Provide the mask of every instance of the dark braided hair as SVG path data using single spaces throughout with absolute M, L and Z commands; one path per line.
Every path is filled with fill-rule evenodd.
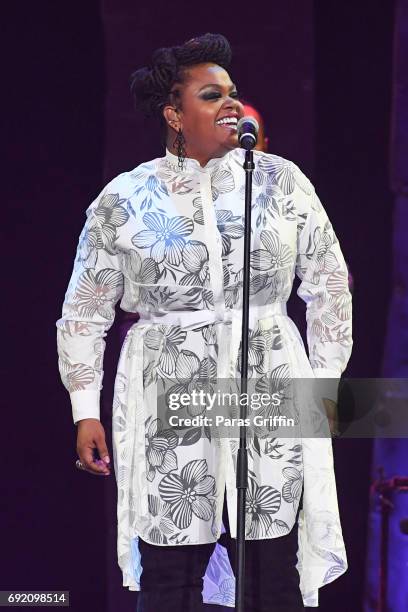
M 186 77 L 186 67 L 202 63 L 213 63 L 227 69 L 231 61 L 231 49 L 228 40 L 222 35 L 208 33 L 192 39 L 179 46 L 158 49 L 153 53 L 151 66 L 139 69 L 132 73 L 130 79 L 130 87 L 135 103 L 135 107 L 143 112 L 144 116 L 162 118 L 162 110 L 165 105 L 171 103 L 171 93 L 179 101 L 180 93 L 177 88 L 172 90 L 173 85 L 185 83 Z

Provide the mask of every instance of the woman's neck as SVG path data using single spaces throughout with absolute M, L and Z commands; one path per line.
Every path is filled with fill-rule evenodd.
M 186 149 L 185 157 L 187 158 L 196 160 L 200 165 L 201 167 L 205 167 L 211 159 L 218 157 L 223 157 L 226 153 L 226 151 L 217 155 L 215 154 L 210 157 L 207 153 L 206 155 Z M 173 146 L 173 143 L 168 139 L 166 144 L 167 148 L 170 152 L 176 156 L 178 156 L 177 148 Z

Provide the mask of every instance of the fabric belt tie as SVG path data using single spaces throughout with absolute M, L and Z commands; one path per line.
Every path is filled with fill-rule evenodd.
M 173 311 L 160 315 L 153 313 L 140 313 L 140 318 L 136 325 L 147 323 L 159 325 L 170 325 L 179 326 L 183 329 L 191 329 L 210 324 L 216 324 L 218 347 L 217 377 L 221 379 L 235 376 L 235 371 L 241 339 L 243 309 L 224 308 L 215 310 L 206 309 L 194 311 Z M 249 327 L 254 328 L 257 322 L 278 315 L 287 317 L 286 302 L 276 302 L 266 305 L 249 305 Z M 231 345 L 227 340 L 229 329 L 231 323 Z

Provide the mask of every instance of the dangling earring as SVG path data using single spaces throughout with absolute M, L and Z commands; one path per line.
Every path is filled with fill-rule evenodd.
M 179 129 L 176 138 L 174 141 L 173 146 L 177 148 L 178 161 L 178 165 L 179 171 L 183 171 L 185 162 L 186 152 L 184 146 L 186 140 L 180 127 Z

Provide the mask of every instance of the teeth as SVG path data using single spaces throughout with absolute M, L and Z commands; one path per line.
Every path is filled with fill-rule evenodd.
M 217 126 L 218 125 L 227 124 L 237 125 L 237 118 L 233 117 L 227 117 L 216 121 Z

